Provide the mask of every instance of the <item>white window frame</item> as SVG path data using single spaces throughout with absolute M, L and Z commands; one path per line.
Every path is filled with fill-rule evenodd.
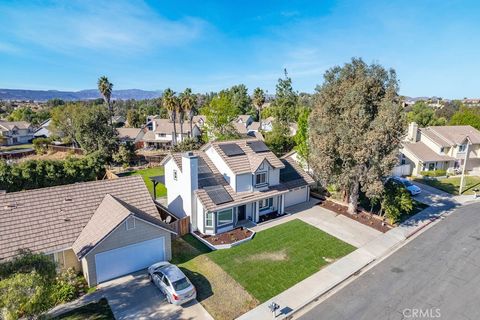
M 174 169 L 173 172 L 173 179 L 176 181 L 178 181 L 178 174 L 177 170 Z
M 205 215 L 205 227 L 213 227 L 213 212 L 207 212 Z M 209 223 L 210 221 L 210 225 Z
M 262 186 L 268 184 L 268 172 L 260 172 L 255 174 L 255 186 Z M 263 175 L 265 177 L 263 182 L 257 182 L 257 177 L 261 176 Z
M 259 210 L 262 211 L 260 210 L 265 210 L 269 208 L 270 208 L 270 198 L 264 198 L 266 199 L 261 199 L 259 202 Z
M 467 148 L 467 144 L 462 144 L 458 146 L 458 153 L 465 153 Z
M 217 212 L 217 227 L 219 227 L 227 225 L 233 223 L 233 211 L 230 207 L 230 209 L 228 209 L 220 211 Z M 220 214 L 226 212 L 229 211 L 231 215 L 231 219 L 227 221 L 226 219 L 225 222 L 221 223 L 220 222 Z

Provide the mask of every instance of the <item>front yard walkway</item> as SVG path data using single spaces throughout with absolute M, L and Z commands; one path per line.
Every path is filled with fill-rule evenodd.
M 257 226 L 251 229 L 258 231 L 265 230 L 274 226 L 279 225 L 294 219 L 299 219 L 335 237 L 356 247 L 362 246 L 381 234 L 381 232 L 376 230 L 356 221 L 342 215 L 340 215 L 316 205 L 320 201 L 313 199 L 308 203 L 304 203 L 284 209 L 288 215 L 271 222 Z

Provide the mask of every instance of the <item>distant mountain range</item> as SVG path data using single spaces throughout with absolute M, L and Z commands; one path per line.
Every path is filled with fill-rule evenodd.
M 0 89 L 0 100 L 11 100 L 20 101 L 31 100 L 41 102 L 56 98 L 67 101 L 78 100 L 88 100 L 100 98 L 102 97 L 97 89 L 91 89 L 76 91 L 38 90 L 8 89 Z M 112 93 L 112 99 L 119 99 L 123 100 L 132 99 L 139 100 L 156 98 L 161 97 L 163 91 L 148 91 L 137 89 L 126 89 L 124 90 L 114 90 Z

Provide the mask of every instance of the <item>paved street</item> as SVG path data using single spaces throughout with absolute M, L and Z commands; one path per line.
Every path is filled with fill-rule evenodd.
M 480 319 L 480 306 L 478 302 L 480 283 L 480 203 L 470 205 L 461 207 L 442 221 L 429 229 L 395 253 L 344 288 L 302 316 L 301 319 L 333 319 L 337 320 L 360 319 Z

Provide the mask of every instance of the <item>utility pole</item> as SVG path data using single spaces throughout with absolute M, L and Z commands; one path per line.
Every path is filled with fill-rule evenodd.
M 470 140 L 468 136 L 466 137 L 467 143 L 465 157 L 463 166 L 459 190 L 459 195 L 461 195 L 463 191 L 464 185 L 465 174 L 467 163 L 469 152 Z

